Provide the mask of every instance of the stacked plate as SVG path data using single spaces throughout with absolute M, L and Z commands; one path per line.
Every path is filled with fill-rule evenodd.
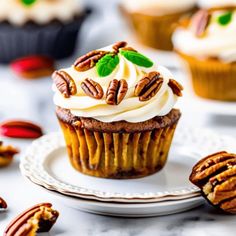
M 232 138 L 223 136 L 219 136 L 209 131 L 199 129 L 185 128 L 179 128 L 176 133 L 169 156 L 168 162 L 164 169 L 158 173 L 148 177 L 130 180 L 114 180 L 97 178 L 83 175 L 74 170 L 69 163 L 63 137 L 58 133 L 51 133 L 33 142 L 22 159 L 20 166 L 23 175 L 27 177 L 32 182 L 48 190 L 59 198 L 66 204 L 84 211 L 100 214 L 131 217 L 141 217 L 171 214 L 191 209 L 202 204 L 203 200 L 200 196 L 200 192 L 188 180 L 192 167 L 200 158 L 213 152 L 225 150 L 230 151 L 236 141 Z

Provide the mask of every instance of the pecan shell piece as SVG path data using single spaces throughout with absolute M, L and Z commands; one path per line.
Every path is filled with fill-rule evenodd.
M 182 94 L 183 89 L 184 89 L 182 85 L 175 80 L 174 79 L 170 79 L 168 83 L 168 85 L 172 90 L 174 94 L 180 97 L 184 94 Z
M 62 71 L 55 71 L 52 76 L 54 82 L 57 88 L 65 98 L 69 98 L 71 95 L 75 95 L 77 91 L 76 85 L 72 77 L 66 72 L 61 70 Z
M 128 42 L 122 41 L 115 43 L 112 48 L 113 48 L 113 49 L 116 54 L 119 53 L 119 49 L 126 47 L 127 43 Z
M 135 96 L 139 97 L 139 100 L 142 101 L 147 101 L 154 97 L 160 89 L 162 85 L 164 80 L 163 79 L 158 72 L 151 72 L 146 75 L 139 81 L 135 87 L 134 94 Z
M 99 60 L 105 55 L 109 52 L 104 51 L 94 50 L 80 57 L 75 61 L 74 66 L 77 71 L 82 72 L 86 71 L 94 67 Z
M 3 210 L 1 209 L 5 210 L 7 208 L 7 204 L 5 200 L 4 199 L 0 197 L 0 210 Z
M 59 212 L 55 210 L 52 209 L 52 205 L 49 203 L 44 203 L 33 206 L 29 209 L 25 211 L 13 220 L 5 230 L 4 232 L 4 236 L 16 236 L 35 235 L 36 232 L 48 232 L 54 224 L 59 216 Z
M 207 10 L 200 10 L 193 16 L 192 23 L 192 28 L 194 32 L 197 37 L 202 37 L 206 31 L 207 28 L 209 24 L 211 17 L 211 16 Z
M 190 176 L 190 181 L 201 189 L 203 195 L 212 205 L 217 207 L 226 212 L 234 214 L 236 213 L 236 154 L 228 153 L 224 151 L 223 152 L 219 152 L 208 156 L 197 163 L 193 168 L 192 172 Z
M 95 99 L 102 99 L 102 98 L 104 94 L 103 89 L 100 84 L 96 82 L 91 79 L 86 78 L 81 84 L 81 87 L 85 94 Z
M 121 80 L 119 80 L 113 79 L 109 84 L 106 94 L 106 103 L 110 105 L 117 105 L 121 103 L 121 102 L 124 98 L 128 90 L 128 85 L 127 81 L 123 79 Z

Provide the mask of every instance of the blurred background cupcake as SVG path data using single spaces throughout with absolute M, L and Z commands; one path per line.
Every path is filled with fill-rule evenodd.
M 200 0 L 199 4 L 202 9 L 194 15 L 188 25 L 179 27 L 173 35 L 173 41 L 176 50 L 186 63 L 190 71 L 194 90 L 196 94 L 202 97 L 211 99 L 229 101 L 236 101 L 236 30 L 236 1 L 221 1 L 217 0 L 205 1 Z
M 180 1 L 172 0 L 138 0 L 140 1 L 132 0 L 122 0 L 121 5 L 121 9 L 125 14 L 131 23 L 136 34 L 138 39 L 145 45 L 152 47 L 157 49 L 170 51 L 173 47 L 171 39 L 172 34 L 178 22 L 182 17 L 190 14 L 195 10 L 196 0 L 178 0 Z
M 37 54 L 49 56 L 55 59 L 60 59 L 69 56 L 73 53 L 76 43 L 77 36 L 81 25 L 87 14 L 87 12 L 78 0 L 1 0 L 0 1 L 0 63 L 7 63 L 14 59 L 28 55 Z

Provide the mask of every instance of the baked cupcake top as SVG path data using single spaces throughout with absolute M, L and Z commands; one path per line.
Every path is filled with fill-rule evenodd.
M 236 0 L 198 0 L 198 4 L 200 8 L 210 9 L 214 8 L 231 7 L 235 7 L 236 5 Z
M 236 8 L 224 8 L 226 9 L 212 10 L 201 10 L 194 15 L 191 20 L 189 24 L 186 26 L 179 27 L 176 31 L 173 36 L 173 42 L 175 49 L 181 53 L 200 58 L 204 59 L 209 58 L 216 58 L 227 63 L 236 61 Z
M 81 5 L 78 0 L 0 0 L 0 21 L 7 21 L 12 24 L 17 25 L 22 25 L 30 21 L 40 24 L 44 24 L 48 23 L 53 20 L 59 20 L 65 22 L 72 20 L 82 9 Z
M 169 14 L 186 11 L 192 8 L 196 5 L 197 0 L 177 0 L 179 1 L 173 0 L 126 0 L 122 0 L 122 6 L 124 6 L 129 12 L 142 13 L 150 15 L 164 15 Z
M 130 122 L 139 122 L 146 121 L 156 116 L 163 116 L 169 113 L 172 109 L 181 93 L 182 87 L 178 82 L 174 80 L 172 74 L 165 68 L 155 64 L 150 59 L 128 46 L 126 42 L 120 42 L 111 46 L 93 51 L 77 59 L 75 63 L 71 67 L 54 72 L 53 77 L 54 83 L 53 90 L 55 91 L 54 100 L 55 105 L 65 109 L 69 109 L 72 114 L 79 117 L 89 117 L 104 122 L 112 122 L 124 120 Z

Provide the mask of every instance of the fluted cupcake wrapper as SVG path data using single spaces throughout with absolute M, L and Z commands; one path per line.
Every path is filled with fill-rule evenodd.
M 171 41 L 172 35 L 177 25 L 179 20 L 185 15 L 191 13 L 191 10 L 189 11 L 178 13 L 168 15 L 156 16 L 148 15 L 139 13 L 135 13 L 127 12 L 122 6 L 121 8 L 131 23 L 138 39 L 145 45 L 158 49 L 162 50 L 171 51 L 173 48 L 172 39 Z
M 193 88 L 196 94 L 201 97 L 210 99 L 226 101 L 236 101 L 236 63 L 225 63 L 220 61 L 216 59 L 208 59 L 202 60 L 185 55 L 180 53 L 180 55 L 184 60 L 189 68 L 191 75 L 192 80 Z
M 63 131 L 71 164 L 77 170 L 82 173 L 98 177 L 122 179 L 143 177 L 154 173 L 163 168 L 166 162 L 175 129 L 178 121 L 168 126 L 150 131 L 131 133 L 107 133 L 91 131 L 80 127 L 79 121 L 77 125 L 68 123 L 67 123 L 59 118 L 60 125 Z

